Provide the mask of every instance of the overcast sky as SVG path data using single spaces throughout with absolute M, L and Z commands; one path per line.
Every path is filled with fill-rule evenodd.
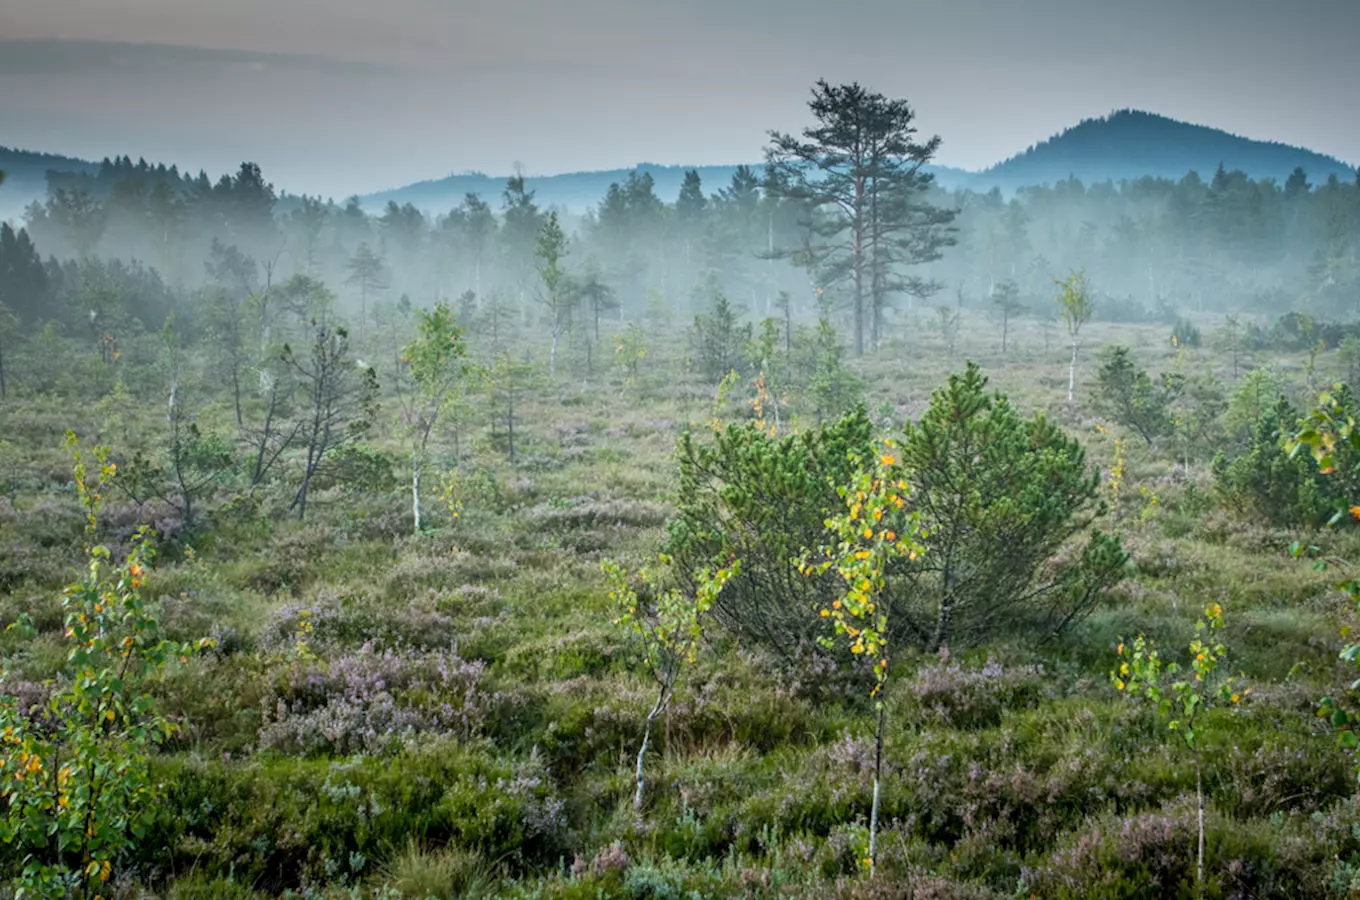
M 795 130 L 805 124 L 807 91 L 814 80 L 855 81 L 913 102 L 923 131 L 944 137 L 940 163 L 983 168 L 1083 118 L 1130 106 L 1360 161 L 1360 55 L 1355 48 L 1358 0 L 639 0 L 0 0 L 0 144 L 94 158 L 125 153 L 219 174 L 250 158 L 281 188 L 342 196 L 471 169 L 501 175 L 520 162 L 529 174 L 629 166 L 641 162 L 705 164 L 759 161 L 767 129 Z

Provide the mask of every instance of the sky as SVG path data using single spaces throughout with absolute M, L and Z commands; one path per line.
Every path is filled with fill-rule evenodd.
M 1353 114 L 1360 58 L 1353 48 L 1356 0 L 703 0 L 0 0 L 0 145 L 94 158 L 124 154 L 219 174 L 252 159 L 280 189 L 340 197 L 468 171 L 539 174 L 626 167 L 642 162 L 696 165 L 760 161 L 768 130 L 796 131 L 808 123 L 806 103 L 813 81 L 855 81 L 913 104 L 921 131 L 944 138 L 939 163 L 979 170 L 1088 117 L 1133 107 L 1360 162 L 1360 117 Z

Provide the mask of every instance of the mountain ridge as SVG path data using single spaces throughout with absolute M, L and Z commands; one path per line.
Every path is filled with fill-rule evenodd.
M 996 188 L 1010 192 L 1022 187 L 1052 184 L 1075 176 L 1086 184 L 1152 177 L 1177 180 L 1194 171 L 1206 177 L 1221 165 L 1228 170 L 1241 170 L 1254 179 L 1272 178 L 1282 183 L 1295 168 L 1302 168 L 1316 183 L 1334 175 L 1340 178 L 1356 178 L 1356 168 L 1337 158 L 1283 142 L 1252 139 L 1220 129 L 1141 110 L 1119 109 L 1101 117 L 1088 118 L 979 172 L 946 166 L 927 166 L 942 189 L 984 192 Z M 728 185 L 738 165 L 689 166 L 641 163 L 633 167 L 526 177 L 526 187 L 536 192 L 538 203 L 580 214 L 598 205 L 612 183 L 624 181 L 632 170 L 651 173 L 658 197 L 672 203 L 688 170 L 698 171 L 708 194 Z M 359 197 L 362 205 L 371 211 L 390 202 L 409 203 L 429 214 L 447 213 L 470 192 L 492 201 L 502 193 L 507 176 L 494 176 L 474 171 L 421 180 Z M 0 146 L 0 169 L 7 172 L 7 184 L 0 191 L 0 212 L 45 196 L 47 171 L 96 172 L 101 164 L 66 156 Z M 762 164 L 747 164 L 759 174 Z
M 44 195 L 46 191 L 46 175 L 49 170 L 92 173 L 98 170 L 100 164 L 64 155 L 0 146 L 0 171 L 5 172 L 5 183 L 0 189 L 0 213 L 18 200 L 22 200 L 21 206 Z
M 1121 109 L 1102 117 L 1088 118 L 992 166 L 976 172 L 945 166 L 927 166 L 943 189 L 985 192 L 995 188 L 1010 192 L 1022 187 L 1049 185 L 1075 176 L 1086 184 L 1151 177 L 1178 180 L 1193 171 L 1207 178 L 1219 167 L 1242 171 L 1254 179 L 1271 178 L 1283 183 L 1295 168 L 1302 168 L 1316 182 L 1331 176 L 1355 178 L 1358 169 L 1335 157 L 1281 142 L 1252 139 L 1221 129 L 1139 110 Z M 361 197 L 367 209 L 389 202 L 410 203 L 428 212 L 444 212 L 457 205 L 468 192 L 488 198 L 500 194 L 507 176 L 496 178 L 476 172 L 422 181 Z M 581 212 L 598 204 L 612 182 L 623 182 L 631 168 L 526 177 L 526 188 L 536 191 L 539 202 Z M 652 173 L 658 197 L 673 202 L 686 169 L 696 169 L 709 193 L 727 184 L 736 166 L 664 166 L 644 163 L 635 168 Z

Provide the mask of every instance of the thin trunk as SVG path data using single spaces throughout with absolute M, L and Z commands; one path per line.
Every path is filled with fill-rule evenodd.
M 951 636 L 953 604 L 951 566 L 947 561 L 944 579 L 944 589 L 937 614 L 937 622 L 934 641 L 932 642 L 934 651 L 947 646 Z
M 636 767 L 635 771 L 636 787 L 634 802 L 635 811 L 642 809 L 645 782 L 644 769 L 645 758 L 649 746 L 652 726 L 654 721 L 664 708 L 669 697 L 668 689 L 663 684 L 656 703 L 648 715 L 645 722 L 643 740 L 636 759 Z
M 309 448 L 309 453 L 307 467 L 295 501 L 298 509 L 298 520 L 303 521 L 305 517 L 305 510 L 310 479 L 312 474 L 312 454 Z
M 1197 869 L 1196 882 L 1198 895 L 1203 897 L 1204 879 L 1205 847 L 1205 805 L 1202 781 L 1202 767 L 1197 746 L 1194 750 L 1194 759 L 1196 771 L 1196 783 L 1198 815 Z
M 249 490 L 249 496 L 252 497 L 264 474 L 264 460 L 268 445 L 277 401 L 277 380 L 271 384 L 270 399 L 253 473 Z
M 0 399 L 7 399 L 7 390 L 3 349 L 3 345 L 0 345 Z
M 870 875 L 871 879 L 875 871 L 877 843 L 876 839 L 879 818 L 880 800 L 881 771 L 885 709 L 883 704 L 880 700 L 876 732 L 876 750 L 872 806 L 871 810 L 869 854 Z
M 947 646 L 952 636 L 952 619 L 954 599 L 953 590 L 955 583 L 955 569 L 953 557 L 954 549 L 958 539 L 958 535 L 950 535 L 942 541 L 948 549 L 945 551 L 942 575 L 942 584 L 943 588 L 937 613 L 937 622 L 931 650 L 937 651 Z
M 1069 393 L 1068 397 L 1069 411 L 1073 410 L 1075 403 L 1075 371 L 1077 363 L 1078 353 L 1078 343 L 1074 334 L 1072 342 L 1072 356 L 1069 371 Z
M 302 482 L 294 502 L 298 508 L 298 520 L 303 521 L 305 517 L 305 511 L 311 478 L 320 464 L 322 458 L 329 443 L 329 424 L 322 430 L 314 430 L 312 438 L 309 442 L 307 460 Z
M 773 267 L 774 257 L 774 215 L 772 209 L 768 219 L 766 265 L 766 281 L 765 304 L 766 315 L 768 316 L 772 302 L 770 292 L 774 283 Z
M 243 429 L 243 418 L 241 402 L 241 394 L 239 372 L 239 361 L 236 355 L 237 351 L 233 351 L 232 370 L 231 374 L 233 391 L 234 407 L 235 414 L 238 430 Z
M 414 525 L 414 532 L 418 535 L 421 529 L 420 484 L 420 475 L 421 463 L 419 453 L 413 453 L 412 468 L 412 506 Z
M 554 327 L 551 340 L 550 357 L 550 376 L 555 377 L 557 352 L 558 348 L 559 334 L 557 327 Z
M 863 185 L 857 178 L 855 189 L 856 195 L 855 199 L 856 221 L 854 227 L 852 251 L 853 259 L 854 307 L 855 353 L 856 357 L 862 357 L 864 353 L 864 327 L 863 264 L 862 227 L 858 219 L 863 201 Z
M 174 450 L 175 460 L 176 479 L 180 492 L 183 511 L 183 518 L 186 525 L 192 525 L 193 519 L 192 492 L 186 480 L 183 470 L 183 454 L 182 449 L 177 439 Z

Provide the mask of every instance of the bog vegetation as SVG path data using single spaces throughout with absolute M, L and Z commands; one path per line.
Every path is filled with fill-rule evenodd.
M 541 208 L 517 176 L 498 199 L 472 196 L 442 216 L 278 194 L 251 163 L 217 181 L 120 158 L 93 175 L 52 175 L 49 200 L 0 230 L 0 759 L 0 896 L 49 898 L 748 897 L 1360 897 L 1360 689 L 1355 682 L 1360 448 L 1353 391 L 1360 336 L 1360 184 L 1254 181 L 1238 172 L 1087 186 L 1073 181 L 1001 194 L 944 193 L 922 168 L 937 152 L 908 105 L 854 85 L 816 85 L 806 131 L 772 135 L 765 171 L 743 170 L 714 193 L 694 175 L 671 204 L 640 174 L 614 186 L 587 217 Z

